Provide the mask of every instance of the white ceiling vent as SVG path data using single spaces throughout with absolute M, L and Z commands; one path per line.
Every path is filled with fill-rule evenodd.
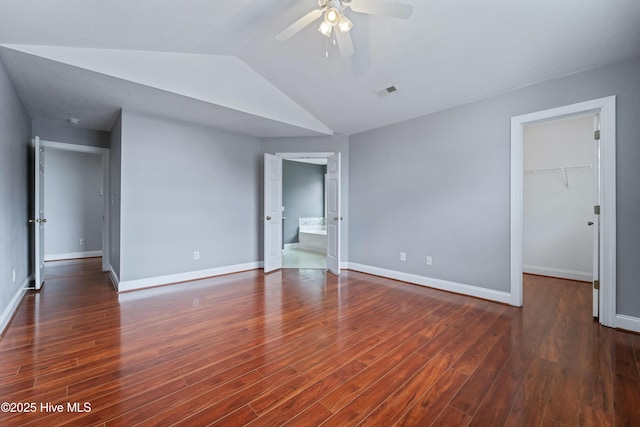
M 377 90 L 374 92 L 377 96 L 382 97 L 387 96 L 393 93 L 397 92 L 397 88 L 393 85 L 383 89 Z

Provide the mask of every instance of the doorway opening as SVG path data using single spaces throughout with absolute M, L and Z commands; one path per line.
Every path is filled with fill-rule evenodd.
M 572 314 L 575 318 L 588 319 L 592 313 L 597 318 L 597 306 L 594 312 L 592 301 L 597 301 L 597 295 L 593 295 L 590 286 L 592 280 L 598 280 L 597 273 L 598 247 L 597 218 L 592 207 L 599 204 L 598 167 L 597 163 L 598 142 L 595 138 L 595 131 L 599 129 L 599 113 L 590 113 L 564 117 L 525 125 L 523 131 L 523 259 L 524 285 L 523 304 L 535 304 L 541 292 L 560 304 L 561 299 L 571 295 Z
M 45 180 L 45 199 L 47 222 L 47 238 L 45 242 L 45 262 L 98 257 L 102 256 L 102 220 L 104 189 L 101 164 L 102 160 L 98 154 L 56 149 L 50 149 L 47 153 L 47 160 Z
M 334 274 L 339 275 L 341 268 L 341 206 L 341 153 L 322 153 L 288 153 L 264 154 L 264 194 L 263 239 L 264 256 L 263 267 L 265 273 L 283 268 L 283 242 L 284 230 L 283 223 L 287 220 L 287 216 L 283 215 L 285 208 L 283 201 L 283 161 L 293 159 L 324 159 L 326 163 L 326 178 L 324 182 L 326 197 L 323 210 L 323 217 L 300 217 L 293 214 L 289 221 L 300 237 L 299 228 L 302 220 L 309 232 L 307 237 L 310 245 L 316 245 L 316 249 L 321 251 L 319 240 L 324 238 L 319 235 L 326 233 L 326 269 Z
M 523 150 L 524 175 L 523 188 L 523 269 L 524 273 L 588 282 L 593 281 L 594 243 L 593 228 L 596 224 L 592 207 L 599 202 L 597 180 L 594 168 L 594 122 L 598 120 L 597 114 L 590 113 L 526 125 L 524 129 Z
M 40 290 L 45 276 L 45 261 L 99 257 L 102 271 L 108 271 L 110 263 L 109 236 L 109 149 L 105 148 L 41 140 L 35 136 L 34 145 L 39 155 L 35 156 L 36 183 L 33 196 L 35 210 L 36 236 L 33 252 L 36 282 L 34 287 Z M 46 233 L 50 239 L 44 238 Z
M 327 245 L 326 198 L 326 176 L 327 158 L 308 158 L 306 159 L 283 159 L 283 268 L 314 268 L 327 269 L 326 253 Z
M 594 154 L 592 168 L 594 175 L 595 194 L 592 218 L 593 225 L 584 224 L 592 228 L 595 243 L 593 247 L 593 309 L 601 324 L 613 327 L 615 315 L 615 207 L 615 98 L 613 96 L 515 117 L 511 121 L 511 234 L 510 242 L 511 262 L 511 305 L 522 306 L 523 266 L 523 251 L 524 183 L 525 178 L 524 155 L 524 143 L 525 127 L 554 120 L 587 115 L 600 119 L 594 121 L 596 128 L 591 139 L 594 143 Z M 563 185 L 571 184 L 571 176 L 568 167 L 560 168 L 560 175 Z M 574 165 L 586 170 L 588 163 Z

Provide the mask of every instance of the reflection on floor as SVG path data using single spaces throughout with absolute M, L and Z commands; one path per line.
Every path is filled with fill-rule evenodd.
M 293 247 L 286 246 L 283 252 L 283 268 L 312 268 L 323 269 L 327 267 L 325 254 L 319 252 L 315 252 Z

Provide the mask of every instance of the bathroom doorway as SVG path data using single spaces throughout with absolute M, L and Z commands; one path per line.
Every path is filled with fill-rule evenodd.
M 327 269 L 326 253 L 327 249 L 326 196 L 326 178 L 327 158 L 322 158 L 283 159 L 283 214 L 282 218 L 283 226 L 283 268 L 308 268 Z

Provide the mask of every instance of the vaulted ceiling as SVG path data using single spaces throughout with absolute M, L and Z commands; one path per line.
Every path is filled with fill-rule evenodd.
M 107 1 L 90 0 L 17 0 L 0 2 L 0 57 L 32 118 L 63 122 L 71 116 L 80 119 L 80 127 L 109 131 L 120 107 L 259 136 L 301 136 L 337 133 L 349 135 L 455 106 L 527 85 L 640 55 L 640 3 L 636 0 L 446 0 L 400 0 L 414 5 L 414 14 L 407 20 L 346 12 L 353 23 L 352 36 L 356 54 L 345 59 L 312 24 L 286 42 L 275 41 L 275 35 L 319 4 L 316 0 L 115 0 Z M 394 85 L 398 91 L 381 97 L 376 91 Z

